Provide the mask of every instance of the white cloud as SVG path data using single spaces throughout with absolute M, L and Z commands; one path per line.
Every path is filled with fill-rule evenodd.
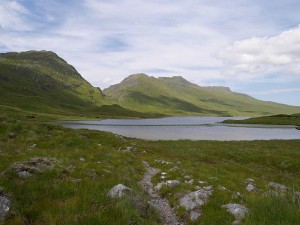
M 12 30 L 13 31 L 23 31 L 30 30 L 31 26 L 24 21 L 25 20 L 25 16 L 29 14 L 28 10 L 16 1 L 2 1 L 0 5 L 0 29 Z
M 227 67 L 225 71 L 230 75 L 237 76 L 242 73 L 247 75 L 245 76 L 259 76 L 263 73 L 267 74 L 269 72 L 281 71 L 282 73 L 289 74 L 293 73 L 299 76 L 300 74 L 299 66 L 300 58 L 300 27 L 286 31 L 285 31 L 276 36 L 257 38 L 257 37 L 234 42 L 232 45 L 227 47 L 218 53 L 218 57 L 222 59 Z

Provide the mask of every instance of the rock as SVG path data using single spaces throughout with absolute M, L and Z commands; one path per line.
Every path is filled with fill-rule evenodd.
M 10 132 L 8 135 L 9 138 L 12 139 L 16 138 L 18 136 L 14 133 Z
M 208 179 L 216 181 L 220 179 L 216 177 L 211 177 Z
M 189 184 L 193 184 L 194 183 L 194 179 L 192 179 L 188 181 L 186 180 L 185 179 L 185 183 Z
M 289 190 L 289 188 L 281 184 L 274 182 L 269 182 L 268 185 L 269 187 L 275 189 L 275 190 L 285 192 Z
M 4 220 L 5 219 L 5 215 L 6 216 L 10 209 L 10 204 L 11 204 L 9 199 L 8 198 L 4 196 L 0 196 L 0 222 Z
M 191 176 L 187 175 L 186 176 L 185 174 L 184 179 L 188 180 L 191 179 Z
M 30 172 L 26 171 L 21 171 L 17 172 L 17 175 L 22 178 L 26 178 L 30 176 L 32 176 L 32 174 Z
M 168 180 L 157 184 L 154 188 L 155 190 L 159 190 L 165 185 L 169 188 L 174 188 L 182 183 L 178 180 Z
M 185 195 L 184 197 L 180 199 L 179 204 L 187 210 L 192 210 L 198 206 L 201 206 L 205 204 L 208 200 L 212 193 L 212 191 L 205 191 L 204 189 L 200 189 L 200 190 L 195 191 Z
M 141 153 L 145 154 L 148 152 L 144 151 Z
M 168 174 L 165 172 L 161 172 L 161 176 L 162 175 L 164 176 Z
M 199 184 L 206 184 L 208 182 L 204 181 L 198 181 Z
M 243 195 L 239 192 L 235 192 L 234 194 L 233 192 L 232 198 L 235 199 L 239 199 L 243 198 Z
M 257 192 L 258 190 L 259 189 L 252 184 L 248 184 L 246 188 L 247 191 L 252 192 Z
M 233 214 L 236 220 L 232 223 L 234 225 L 239 224 L 241 221 L 245 216 L 248 212 L 249 211 L 246 207 L 239 204 L 231 203 L 229 204 L 223 205 L 222 208 L 226 208 L 229 213 Z
M 248 184 L 253 184 L 254 183 L 254 179 L 250 178 L 248 178 L 248 180 L 247 178 L 245 182 Z
M 167 176 L 162 176 L 164 175 L 160 176 L 160 179 L 165 179 L 166 177 Z
M 81 157 L 78 159 L 82 162 L 85 162 L 85 158 Z
M 31 148 L 35 148 L 36 146 L 36 144 L 34 144 L 29 147 Z
M 297 191 L 294 193 L 296 197 L 300 198 L 300 192 Z
M 219 185 L 218 184 L 218 189 L 222 191 L 226 191 L 228 189 L 224 187 L 225 186 Z
M 169 169 L 169 171 L 175 171 L 179 170 L 179 167 L 177 166 L 172 167 L 174 168 Z
M 205 189 L 203 190 L 208 191 L 213 190 L 213 186 L 207 186 L 202 188 Z
M 170 165 L 168 164 L 172 164 L 174 163 L 163 160 L 159 160 L 157 159 L 154 161 L 162 164 L 165 164 Z
M 195 211 L 191 211 L 190 214 L 190 216 L 189 217 L 191 221 L 196 221 L 201 215 L 201 213 Z
M 201 187 L 199 186 L 195 186 L 196 191 L 197 190 L 201 189 Z
M 124 185 L 123 184 L 119 184 L 115 186 L 108 192 L 108 196 L 112 197 L 113 198 L 119 198 L 129 194 L 132 192 L 132 189 L 130 189 Z

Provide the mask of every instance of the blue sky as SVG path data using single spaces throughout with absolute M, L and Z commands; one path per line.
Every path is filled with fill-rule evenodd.
M 131 74 L 142 72 L 152 76 L 176 76 L 180 75 L 199 85 L 215 85 L 228 86 L 234 91 L 245 93 L 260 99 L 295 105 L 300 105 L 300 0 L 275 0 L 271 1 L 257 0 L 235 0 L 231 1 L 217 0 L 155 0 L 149 1 L 133 0 L 0 0 L 0 52 L 35 50 L 52 50 L 76 67 L 83 77 L 95 86 L 105 88 L 120 81 Z

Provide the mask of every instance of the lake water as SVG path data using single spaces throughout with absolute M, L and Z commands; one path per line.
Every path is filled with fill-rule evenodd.
M 224 141 L 235 140 L 262 140 L 283 139 L 287 140 L 292 139 L 300 139 L 300 131 L 291 126 L 252 125 L 237 125 L 221 124 L 221 122 L 227 119 L 245 119 L 241 117 L 172 117 L 167 118 L 151 119 L 112 119 L 97 121 L 66 121 L 59 123 L 62 125 L 69 128 L 98 130 L 111 132 L 123 136 L 149 140 L 177 140 L 181 139 L 196 140 L 220 140 Z

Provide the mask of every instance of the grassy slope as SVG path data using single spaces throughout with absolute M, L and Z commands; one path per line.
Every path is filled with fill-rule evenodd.
M 219 206 L 230 202 L 241 203 L 251 209 L 249 216 L 243 221 L 242 225 L 255 225 L 259 224 L 272 225 L 295 225 L 299 223 L 300 205 L 299 200 L 289 196 L 277 198 L 262 195 L 268 190 L 267 184 L 270 180 L 281 183 L 300 191 L 300 141 L 259 141 L 243 142 L 191 141 L 145 141 L 120 137 L 109 133 L 95 131 L 66 129 L 55 125 L 39 123 L 40 117 L 32 118 L 25 114 L 12 109 L 0 114 L 0 184 L 13 202 L 10 213 L 5 221 L 0 225 L 77 224 L 91 225 L 102 224 L 160 224 L 156 213 L 146 205 L 148 198 L 143 192 L 138 183 L 145 171 L 140 161 L 145 160 L 153 166 L 167 172 L 167 179 L 178 179 L 184 182 L 183 175 L 190 175 L 195 181 L 196 186 L 198 180 L 203 180 L 216 187 L 209 203 L 204 206 L 202 219 L 197 224 L 222 225 L 230 225 L 234 218 Z M 44 173 L 34 175 L 27 179 L 21 179 L 10 169 L 10 165 L 15 162 L 28 160 L 33 157 L 54 157 L 60 161 L 60 165 Z M 118 183 L 122 183 L 133 189 L 135 194 L 143 203 L 143 207 L 135 205 L 130 197 L 119 200 L 113 200 L 107 197 L 107 193 L 110 188 Z M 173 205 L 178 205 L 178 196 L 196 189 L 190 184 L 183 184 L 174 189 L 162 189 L 161 194 L 168 198 Z M 257 194 L 246 192 L 244 183 L 246 178 L 253 178 L 261 191 Z M 134 151 L 127 153 L 116 152 L 116 149 L 123 148 L 134 145 Z M 184 220 L 188 217 L 186 212 L 179 207 L 178 212 Z M 232 192 L 224 192 L 217 189 L 217 185 L 223 185 Z M 171 161 L 172 165 L 160 164 L 156 159 Z M 175 165 L 179 166 L 180 170 L 172 172 L 167 171 Z M 239 198 L 233 198 L 233 192 L 240 192 L 243 196 Z M 153 183 L 160 182 L 159 174 L 153 178 Z M 217 177 L 219 180 L 211 180 L 210 177 Z M 86 161 L 80 161 L 79 157 L 84 157 Z M 82 179 L 77 182 L 71 180 Z
M 75 68 L 59 57 L 55 53 L 46 51 L 31 51 L 19 53 L 8 53 L 0 54 L 0 105 L 13 107 L 30 112 L 51 114 L 79 117 L 77 116 L 107 117 L 107 115 L 116 115 L 120 117 L 155 117 L 156 115 L 139 113 L 133 110 L 129 110 L 116 106 L 108 106 L 104 104 L 111 104 L 103 95 L 100 89 L 94 87 L 81 77 Z
M 119 84 L 110 87 L 104 90 L 105 94 L 113 98 L 123 106 L 143 112 L 158 112 L 170 115 L 192 115 L 240 115 L 263 115 L 279 113 L 294 113 L 300 111 L 300 107 L 295 107 L 269 102 L 261 101 L 246 95 L 232 92 L 225 88 L 216 88 L 200 87 L 187 81 L 180 77 L 166 78 L 159 78 L 149 77 L 143 74 L 137 74 L 127 78 Z
M 298 113 L 299 114 L 295 114 L 289 115 L 283 114 L 268 116 L 251 118 L 243 120 L 227 120 L 223 121 L 223 123 L 240 124 L 258 124 L 277 125 L 293 125 L 300 126 L 300 114 Z

